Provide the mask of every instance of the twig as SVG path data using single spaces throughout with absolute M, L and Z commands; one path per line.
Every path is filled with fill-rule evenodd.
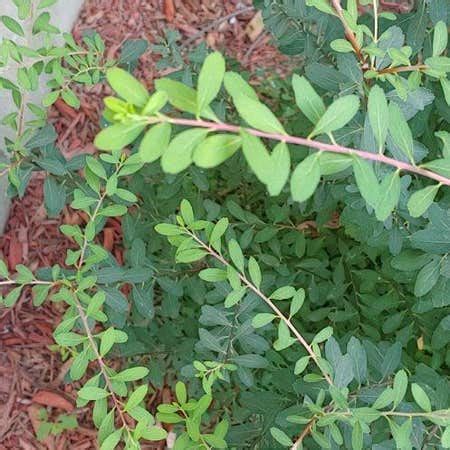
M 404 66 L 388 68 L 382 70 L 378 72 L 381 75 L 386 74 L 390 74 L 403 72 L 416 71 L 416 70 L 420 71 L 425 70 L 429 68 L 427 65 L 422 64 L 418 64 L 416 65 Z
M 378 153 L 373 153 L 336 144 L 330 144 L 319 141 L 285 134 L 269 133 L 250 128 L 245 128 L 234 125 L 193 119 L 172 118 L 164 116 L 159 116 L 156 121 L 165 122 L 183 126 L 207 128 L 213 131 L 223 131 L 239 134 L 242 129 L 251 135 L 272 140 L 284 142 L 308 147 L 316 150 L 342 154 L 346 154 L 352 156 L 357 156 L 363 159 L 374 161 L 395 167 L 396 169 L 416 174 L 436 181 L 444 185 L 450 186 L 450 178 L 438 174 L 427 169 L 394 159 Z M 155 118 L 151 118 L 149 122 L 155 123 Z
M 238 272 L 240 280 L 269 306 L 275 313 L 286 325 L 316 364 L 319 369 L 322 373 L 325 379 L 329 385 L 334 385 L 328 373 L 322 369 L 318 360 L 317 356 L 310 345 L 301 334 L 294 326 L 291 322 L 267 296 L 257 287 L 250 281 L 246 277 L 243 273 Z M 195 234 L 187 230 L 186 231 L 202 248 L 226 267 L 231 267 L 231 264 L 212 248 L 206 244 Z

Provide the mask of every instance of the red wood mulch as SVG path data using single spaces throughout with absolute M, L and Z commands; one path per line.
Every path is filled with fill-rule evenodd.
M 30 291 L 25 291 L 16 306 L 10 310 L 0 310 L 0 449 L 55 449 L 96 449 L 95 436 L 87 409 L 75 410 L 75 393 L 72 385 L 64 383 L 64 377 L 70 365 L 70 361 L 63 362 L 60 354 L 51 350 L 52 331 L 61 318 L 62 310 L 58 305 L 46 303 L 38 309 L 30 305 Z M 269 45 L 270 36 L 263 34 L 251 42 L 245 28 L 256 13 L 252 10 L 225 21 L 220 19 L 250 5 L 250 1 L 226 0 L 163 0 L 87 0 L 73 33 L 78 39 L 84 29 L 96 29 L 106 41 L 109 57 L 115 57 L 123 41 L 130 38 L 144 38 L 153 43 L 166 27 L 176 29 L 187 39 L 191 38 L 194 43 L 204 38 L 210 47 L 227 51 L 245 64 L 250 69 L 263 66 L 278 69 L 287 61 Z M 18 264 L 25 264 L 33 269 L 64 262 L 65 251 L 72 244 L 57 231 L 61 223 L 81 223 L 83 218 L 66 208 L 59 219 L 47 219 L 42 198 L 42 177 L 36 177 L 32 181 L 24 199 L 13 202 L 10 216 L 4 236 L 0 238 L 0 255 L 12 269 Z M 59 101 L 50 112 L 50 117 L 58 133 L 58 144 L 67 156 L 83 152 L 94 152 L 92 141 L 98 129 L 98 121 L 102 107 L 101 99 L 110 92 L 107 86 L 97 86 L 81 92 L 81 109 L 76 111 Z M 66 412 L 76 415 L 81 427 L 75 432 L 67 432 L 40 442 L 34 437 L 40 423 L 39 408 L 46 408 L 51 418 Z M 112 221 L 103 237 L 105 246 L 121 260 L 120 225 Z M 155 67 L 156 57 L 149 52 L 142 59 L 138 72 L 141 79 L 151 88 L 154 77 L 158 75 Z
M 62 311 L 59 306 L 47 303 L 37 309 L 30 305 L 30 293 L 26 290 L 14 309 L 0 311 L 0 449 L 48 449 L 53 450 L 76 449 L 96 449 L 95 436 L 87 409 L 75 410 L 75 394 L 72 385 L 64 383 L 64 377 L 70 365 L 70 360 L 63 362 L 60 354 L 51 350 L 53 329 L 60 319 Z M 239 9 L 250 7 L 251 1 L 227 0 L 87 0 L 73 33 L 78 39 L 84 29 L 96 29 L 106 41 L 109 56 L 114 57 L 124 40 L 132 38 L 144 38 L 154 43 L 166 27 L 178 30 L 183 36 L 183 42 L 197 42 L 204 38 L 210 47 L 225 51 L 237 59 L 250 70 L 260 67 L 285 72 L 289 62 L 270 45 L 270 37 L 265 33 L 252 35 L 249 24 L 256 14 L 251 10 L 225 20 L 221 20 Z M 66 208 L 59 219 L 47 219 L 42 203 L 42 177 L 35 177 L 22 201 L 13 201 L 10 218 L 4 236 L 0 238 L 0 257 L 7 261 L 11 270 L 19 263 L 25 264 L 33 269 L 58 263 L 63 264 L 65 251 L 71 244 L 58 232 L 60 223 L 81 223 L 83 218 Z M 92 142 L 98 128 L 98 121 L 102 107 L 101 99 L 110 93 L 108 86 L 102 85 L 79 92 L 81 99 L 81 109 L 76 111 L 59 101 L 50 112 L 50 117 L 58 132 L 58 144 L 67 156 L 82 152 L 95 152 Z M 74 432 L 65 432 L 59 436 L 53 436 L 42 442 L 37 441 L 35 433 L 39 426 L 39 410 L 44 406 L 52 418 L 66 412 L 76 415 L 81 426 Z M 112 220 L 103 236 L 104 245 L 121 260 L 120 225 Z M 151 88 L 154 77 L 162 75 L 155 70 L 156 56 L 148 52 L 142 59 L 138 72 L 141 79 Z

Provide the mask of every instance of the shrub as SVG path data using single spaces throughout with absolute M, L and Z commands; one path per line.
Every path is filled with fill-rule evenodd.
M 166 431 L 156 423 L 174 424 L 178 438 L 174 448 L 366 448 L 450 448 L 450 416 L 447 379 L 450 351 L 448 252 L 450 248 L 448 203 L 450 171 L 448 24 L 443 21 L 449 9 L 445 1 L 419 2 L 417 11 L 401 18 L 379 11 L 377 1 L 369 14 L 359 15 L 356 1 L 348 0 L 344 9 L 338 0 L 257 1 L 282 51 L 303 55 L 301 66 L 289 82 L 273 79 L 263 85 L 270 109 L 241 73 L 226 70 L 227 63 L 220 53 L 210 52 L 199 69 L 197 62 L 171 78 L 157 79 L 152 94 L 129 73 L 130 61 L 104 62 L 100 70 L 92 67 L 91 51 L 102 61 L 102 41 L 95 35 L 88 40 L 83 82 L 98 82 L 104 75 L 117 96 L 105 98 L 105 127 L 94 140 L 100 154 L 65 161 L 51 144 L 48 126 L 18 140 L 26 145 L 9 145 L 14 163 L 6 167 L 15 193 L 22 193 L 30 173 L 40 167 L 49 172 L 46 182 L 46 203 L 50 213 L 57 214 L 67 200 L 73 208 L 87 213 L 87 226 L 62 225 L 61 232 L 75 241 L 77 249 L 68 251 L 65 268 L 55 267 L 34 274 L 22 265 L 10 275 L 5 264 L 0 264 L 1 285 L 13 287 L 2 302 L 12 307 L 24 287 L 32 284 L 34 303 L 39 306 L 46 298 L 67 303 L 66 314 L 54 333 L 56 344 L 72 353 L 71 381 L 84 380 L 78 392 L 78 406 L 91 405 L 102 449 L 114 448 L 122 439 L 127 448 L 139 448 L 141 439 L 165 439 Z M 109 217 L 121 217 L 127 258 L 123 266 L 95 240 Z M 149 387 L 163 387 L 166 382 L 174 387 L 174 402 L 159 405 L 155 417 L 145 406 Z M 72 42 L 42 71 L 70 72 Z M 180 59 L 171 37 L 162 65 Z M 55 75 L 55 92 L 47 103 L 64 93 L 67 83 Z M 121 356 L 127 366 L 116 372 L 107 361 L 110 356 Z M 139 51 L 143 42 L 126 44 Z M 96 363 L 98 370 L 93 376 L 89 363 Z

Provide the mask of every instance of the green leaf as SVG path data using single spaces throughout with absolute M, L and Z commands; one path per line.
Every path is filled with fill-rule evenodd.
M 235 305 L 240 302 L 244 295 L 245 295 L 247 288 L 246 286 L 243 286 L 238 289 L 230 292 L 227 296 L 224 303 L 225 308 L 229 308 Z
M 445 177 L 450 178 L 450 158 L 445 158 L 447 159 L 438 159 L 422 164 L 422 168 L 423 167 L 441 175 Z
M 320 171 L 323 176 L 330 175 L 341 172 L 345 170 L 352 165 L 353 160 L 350 155 L 341 154 L 332 152 L 322 152 L 319 160 L 320 166 Z
M 9 272 L 6 264 L 1 258 L 0 261 L 0 277 L 7 279 L 9 276 Z
M 438 184 L 423 188 L 413 193 L 409 199 L 407 205 L 409 212 L 412 217 L 420 217 L 426 212 L 433 202 L 435 198 L 440 187 L 440 185 Z
M 450 80 L 446 79 L 448 78 L 441 77 L 440 79 L 440 83 L 443 91 L 445 100 L 448 106 L 449 105 L 450 107 Z
M 129 368 L 122 371 L 113 377 L 112 377 L 115 381 L 119 381 L 128 382 L 140 380 L 144 378 L 144 377 L 148 375 L 149 371 L 146 367 L 132 367 L 134 368 Z
M 361 425 L 359 421 L 356 421 L 354 425 L 353 424 L 352 436 L 352 440 L 351 438 L 352 444 L 352 449 L 355 450 L 362 450 L 363 446 L 363 433 Z
M 290 311 L 289 313 L 290 317 L 294 316 L 301 308 L 303 305 L 305 298 L 305 293 L 304 289 L 300 288 L 296 292 L 293 297 L 290 306 Z
M 147 429 L 143 430 L 142 435 L 143 438 L 150 441 L 159 441 L 165 439 L 167 436 L 167 431 L 165 430 L 161 427 L 156 426 L 152 426 Z
M 101 445 L 100 450 L 114 450 L 120 441 L 122 436 L 122 429 L 118 429 L 108 436 L 104 440 Z
M 194 149 L 204 140 L 209 131 L 208 129 L 194 128 L 179 133 L 171 142 L 163 154 L 161 160 L 161 164 L 165 173 L 176 174 L 186 169 L 192 162 L 192 157 Z
M 260 328 L 272 322 L 277 316 L 273 314 L 269 313 L 257 313 L 252 320 L 252 326 L 255 328 Z
M 164 223 L 160 224 L 156 224 L 155 229 L 159 234 L 167 236 L 175 236 L 179 235 L 184 234 L 184 231 L 179 226 L 171 224 L 167 224 Z
M 331 48 L 335 51 L 341 53 L 349 53 L 354 51 L 354 50 L 350 42 L 345 39 L 334 39 L 330 44 Z
M 273 438 L 284 447 L 291 447 L 293 444 L 292 440 L 281 430 L 280 429 L 275 427 L 270 427 L 270 432 Z
M 160 158 L 163 153 L 165 152 L 169 145 L 171 134 L 171 125 L 166 122 L 155 125 L 147 131 L 142 140 L 139 149 L 139 154 L 142 162 L 147 163 L 153 162 Z
M 389 131 L 393 141 L 412 164 L 414 164 L 413 147 L 413 137 L 410 129 L 402 111 L 396 103 L 391 102 L 389 106 L 389 114 L 388 118 L 389 122 Z
M 251 169 L 259 180 L 263 183 L 266 184 L 270 182 L 271 174 L 271 166 L 272 164 L 270 155 L 263 143 L 259 138 L 241 130 L 243 153 Z
M 228 227 L 229 223 L 229 222 L 228 218 L 224 217 L 219 220 L 214 226 L 209 237 L 209 243 L 213 245 L 221 239 L 221 238 L 225 233 Z
M 120 123 L 109 126 L 101 131 L 96 137 L 94 141 L 95 146 L 101 150 L 110 151 L 123 149 L 125 147 L 134 142 L 144 129 L 145 125 L 138 122 L 129 122 L 127 123 Z
M 414 294 L 417 298 L 427 294 L 436 284 L 439 278 L 440 274 L 440 263 L 438 258 L 434 258 L 421 269 L 418 274 L 416 280 L 414 288 Z
M 240 136 L 225 134 L 216 134 L 218 135 L 211 136 L 205 139 L 199 146 L 195 148 L 193 155 L 193 160 L 196 165 L 202 168 L 210 168 L 215 167 L 231 157 L 240 147 L 242 140 Z
M 447 426 L 442 434 L 441 439 L 441 445 L 445 448 L 450 448 L 450 426 Z
M 186 403 L 187 401 L 187 395 L 186 386 L 182 381 L 181 383 L 180 381 L 176 383 L 176 385 L 175 389 L 177 401 L 181 404 Z
M 292 80 L 292 84 L 294 91 L 296 103 L 304 115 L 314 124 L 316 124 L 324 114 L 326 109 L 323 100 L 317 93 L 309 82 L 305 77 L 301 77 L 294 73 Z
M 251 280 L 256 287 L 259 288 L 261 283 L 262 279 L 261 269 L 260 269 L 259 265 L 254 257 L 250 257 L 249 259 L 248 266 L 249 273 Z
M 25 34 L 22 27 L 21 26 L 17 21 L 10 17 L 5 15 L 4 15 L 0 17 L 1 22 L 5 25 L 6 29 L 7 28 L 12 32 L 20 36 L 24 37 L 26 35 Z
M 269 108 L 258 100 L 254 100 L 244 94 L 233 96 L 233 101 L 240 116 L 252 127 L 264 132 L 280 134 L 287 134 L 279 121 Z
M 395 409 L 399 404 L 400 404 L 404 397 L 406 393 L 408 385 L 408 378 L 406 372 L 403 370 L 399 370 L 396 374 L 394 378 L 393 386 L 394 398 L 393 405 Z
M 305 370 L 308 365 L 310 358 L 310 356 L 304 356 L 297 361 L 294 368 L 294 373 L 295 375 L 299 375 Z
M 295 201 L 302 202 L 306 200 L 313 195 L 320 181 L 321 174 L 320 171 L 320 160 L 321 154 L 319 151 L 308 156 L 297 165 L 292 175 L 290 184 L 292 196 Z
M 416 383 L 411 384 L 411 390 L 414 400 L 423 410 L 427 412 L 431 412 L 431 403 L 429 398 L 425 391 Z
M 147 103 L 140 114 L 145 115 L 152 115 L 160 111 L 166 104 L 169 98 L 166 92 L 162 91 L 157 91 L 150 97 Z
M 433 56 L 435 57 L 440 55 L 444 52 L 447 47 L 448 39 L 448 31 L 446 23 L 440 20 L 435 26 L 434 30 L 433 41 Z
M 340 129 L 353 119 L 359 108 L 359 98 L 354 95 L 348 95 L 339 98 L 330 105 L 317 123 L 310 135 L 312 137 L 322 134 L 327 134 Z
M 18 300 L 22 291 L 23 286 L 18 286 L 11 290 L 6 296 L 3 302 L 4 306 L 9 308 L 10 307 L 14 306 Z
M 394 400 L 395 396 L 393 390 L 390 388 L 386 388 L 378 397 L 374 403 L 373 403 L 372 407 L 376 409 L 382 409 L 386 407 L 391 404 Z
M 323 329 L 318 333 L 317 333 L 313 339 L 312 343 L 316 343 L 317 344 L 323 342 L 327 340 L 332 336 L 333 332 L 333 328 L 329 326 Z
M 113 90 L 122 98 L 128 102 L 139 107 L 144 107 L 149 99 L 149 95 L 145 86 L 129 73 L 126 71 L 117 67 L 106 70 L 106 76 L 108 81 Z
M 380 185 L 380 194 L 379 199 L 375 207 L 375 211 L 377 219 L 381 221 L 385 220 L 389 217 L 393 210 L 397 205 L 400 197 L 401 187 L 401 183 L 400 179 L 399 170 L 385 176 Z
M 244 296 L 247 291 L 247 286 L 241 286 L 240 288 L 230 292 L 225 299 L 225 303 L 224 304 L 225 308 L 230 308 L 240 302 Z
M 200 72 L 198 80 L 197 105 L 197 115 L 201 115 L 204 109 L 212 102 L 219 92 L 221 87 L 225 72 L 225 61 L 222 55 L 218 52 L 214 52 L 206 57 Z
M 231 239 L 228 243 L 228 249 L 230 257 L 233 263 L 240 272 L 244 272 L 244 264 L 245 262 L 243 253 L 241 248 L 237 241 L 235 239 Z
M 157 91 L 164 92 L 167 94 L 169 101 L 174 107 L 182 111 L 188 112 L 194 115 L 197 115 L 197 92 L 193 89 L 180 82 L 171 79 L 163 78 L 155 81 L 155 86 Z M 216 119 L 214 112 L 208 107 L 206 107 L 201 115 L 206 118 L 214 120 Z
M 180 212 L 185 224 L 189 225 L 193 223 L 195 219 L 194 214 L 194 212 L 191 204 L 188 200 L 184 199 L 183 199 L 180 204 Z
M 450 57 L 440 56 L 435 56 L 425 59 L 425 64 L 435 71 L 445 73 L 450 72 Z
M 141 385 L 130 395 L 127 402 L 126 403 L 125 407 L 125 411 L 131 410 L 132 409 L 140 404 L 144 399 L 147 394 L 148 390 L 148 386 L 146 385 Z
M 269 298 L 273 300 L 283 300 L 291 298 L 296 294 L 296 289 L 291 286 L 285 286 L 278 288 L 271 294 Z
M 355 157 L 353 161 L 353 168 L 356 182 L 361 194 L 364 199 L 371 207 L 375 208 L 378 202 L 380 195 L 380 187 L 376 176 L 371 163 L 359 157 Z
M 213 268 L 203 269 L 199 274 L 199 277 L 203 280 L 209 282 L 216 282 L 225 281 L 227 278 L 227 273 L 225 270 Z
M 389 110 L 385 94 L 382 88 L 378 86 L 374 86 L 370 92 L 368 100 L 368 113 L 370 122 L 378 147 L 379 152 L 382 153 L 387 136 L 389 125 Z
M 267 186 L 270 196 L 276 196 L 280 194 L 288 179 L 290 171 L 290 153 L 288 147 L 285 142 L 280 142 L 274 148 L 270 156 L 272 167 L 272 172 L 267 181 Z
M 253 100 L 258 101 L 258 97 L 255 91 L 243 78 L 240 74 L 233 72 L 226 72 L 224 79 L 224 84 L 227 91 L 231 97 L 243 95 Z
M 97 400 L 108 397 L 110 395 L 109 392 L 104 389 L 98 387 L 90 386 L 85 386 L 78 391 L 78 396 L 83 399 L 91 401 L 93 400 Z

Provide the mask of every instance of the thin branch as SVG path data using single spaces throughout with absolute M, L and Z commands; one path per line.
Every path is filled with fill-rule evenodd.
M 382 70 L 377 73 L 380 75 L 387 74 L 391 74 L 404 72 L 417 71 L 421 71 L 429 69 L 429 66 L 428 66 L 424 64 L 418 64 L 416 65 L 404 66 L 387 68 Z
M 161 116 L 157 120 L 161 122 L 168 122 L 177 125 L 192 127 L 198 127 L 211 129 L 213 131 L 221 131 L 235 133 L 239 133 L 243 130 L 252 135 L 259 137 L 308 147 L 316 150 L 342 154 L 346 154 L 352 156 L 357 156 L 363 159 L 374 161 L 395 167 L 396 169 L 425 177 L 436 181 L 444 185 L 450 186 L 450 178 L 438 174 L 429 170 L 376 153 L 356 149 L 336 144 L 330 144 L 319 141 L 285 134 L 269 133 L 250 128 L 245 128 L 234 125 L 213 122 L 201 120 L 176 118 L 172 118 Z M 151 123 L 155 123 L 155 118 L 151 118 Z
M 342 24 L 344 28 L 344 32 L 347 39 L 352 46 L 359 60 L 363 63 L 365 63 L 365 59 L 362 53 L 361 48 L 358 42 L 354 33 L 348 25 L 343 13 L 343 10 L 341 5 L 340 0 L 331 0 L 331 3 L 336 12 L 338 17 Z
M 300 435 L 291 448 L 291 450 L 298 450 L 302 443 L 304 439 L 311 431 L 315 423 L 316 419 L 317 418 L 312 418 L 307 424 Z
M 238 272 L 240 280 L 269 306 L 279 318 L 279 319 L 283 321 L 299 342 L 305 349 L 322 373 L 325 379 L 329 385 L 334 385 L 328 373 L 322 369 L 318 360 L 317 356 L 310 345 L 291 322 L 267 296 L 263 294 L 261 290 L 248 280 L 244 274 Z M 227 267 L 233 266 L 225 259 L 211 247 L 206 244 L 196 235 L 188 230 L 186 231 L 201 247 L 222 264 Z

